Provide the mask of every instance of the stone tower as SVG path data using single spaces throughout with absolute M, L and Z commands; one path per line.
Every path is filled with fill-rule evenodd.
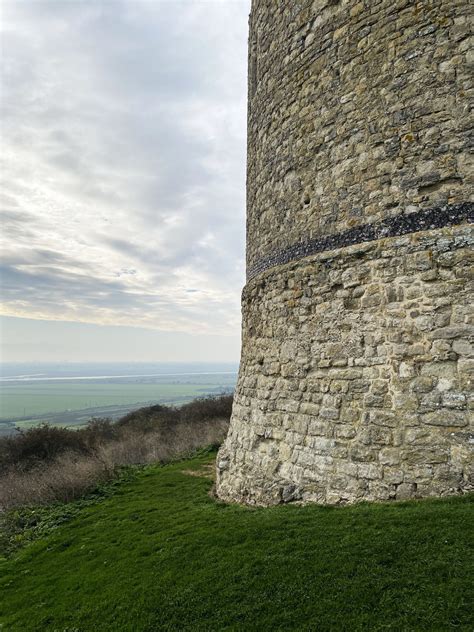
M 472 92 L 473 50 L 469 48 L 469 0 L 301 0 L 295 1 L 253 0 L 250 20 L 248 141 L 247 282 L 243 292 L 243 342 L 240 370 L 230 430 L 217 459 L 217 492 L 223 500 L 262 504 L 302 500 L 331 503 L 408 498 L 460 492 L 470 488 L 472 460 L 472 402 L 469 378 L 474 368 L 469 287 L 473 179 L 469 154 L 469 96 Z

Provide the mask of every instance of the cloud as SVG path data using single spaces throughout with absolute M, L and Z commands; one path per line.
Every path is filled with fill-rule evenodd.
M 3 195 L 2 246 L 4 257 L 2 280 L 3 314 L 30 318 L 137 326 L 190 333 L 236 334 L 239 328 L 239 297 L 244 278 L 246 69 L 247 0 L 203 2 L 188 0 L 165 2 L 7 2 L 3 4 L 2 36 L 4 48 L 2 158 Z

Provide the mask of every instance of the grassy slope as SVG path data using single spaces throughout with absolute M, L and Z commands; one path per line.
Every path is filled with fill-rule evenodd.
M 469 608 L 471 597 L 469 546 L 472 542 L 472 497 L 388 505 L 364 505 L 342 508 L 282 506 L 263 510 L 218 504 L 207 495 L 212 481 L 182 471 L 200 467 L 212 458 L 207 455 L 165 467 L 150 467 L 139 473 L 137 480 L 121 483 L 115 495 L 81 510 L 80 515 L 45 538 L 27 546 L 0 567 L 1 614 L 2 630 L 134 631 L 181 630 L 470 630 L 474 627 Z

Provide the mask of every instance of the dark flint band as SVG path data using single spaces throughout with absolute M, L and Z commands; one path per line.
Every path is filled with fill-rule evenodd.
M 420 231 L 424 231 L 474 222 L 474 204 L 467 202 L 441 206 L 428 209 L 423 209 L 407 215 L 400 215 L 371 224 L 362 225 L 340 233 L 300 242 L 261 259 L 246 272 L 248 281 L 269 268 L 295 261 L 319 253 L 383 238 L 400 236 Z

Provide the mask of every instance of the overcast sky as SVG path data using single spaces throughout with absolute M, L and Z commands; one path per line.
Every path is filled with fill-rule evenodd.
M 240 336 L 240 292 L 244 282 L 246 55 L 249 0 L 55 1 L 29 0 L 2 3 L 1 111 L 2 245 L 2 357 L 4 361 L 61 360 L 238 360 Z

